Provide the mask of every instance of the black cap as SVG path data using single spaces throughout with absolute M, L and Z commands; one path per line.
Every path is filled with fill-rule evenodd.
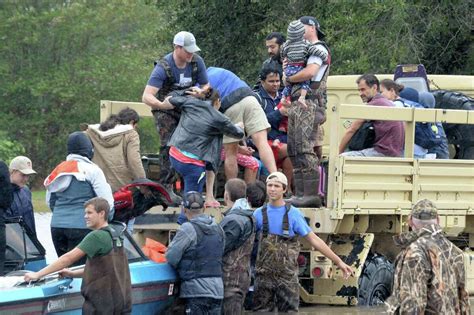
M 76 154 L 87 157 L 87 158 L 92 159 L 93 157 L 93 146 L 91 141 L 87 135 L 83 132 L 78 131 L 70 134 L 68 138 L 67 145 L 67 150 L 68 154 Z
M 183 207 L 190 210 L 199 210 L 204 208 L 204 200 L 201 193 L 194 191 L 190 191 L 185 194 L 185 195 L 183 199 Z
M 302 23 L 306 25 L 315 26 L 316 29 L 318 34 L 318 39 L 322 40 L 325 36 L 324 32 L 321 31 L 320 26 L 320 25 L 317 19 L 311 16 L 304 16 L 299 19 L 301 22 Z

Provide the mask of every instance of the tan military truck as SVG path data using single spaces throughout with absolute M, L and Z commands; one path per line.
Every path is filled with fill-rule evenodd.
M 300 287 L 301 299 L 307 303 L 355 305 L 372 305 L 382 303 L 391 293 L 393 273 L 392 261 L 398 252 L 392 241 L 392 236 L 408 229 L 406 222 L 411 206 L 423 197 L 433 200 L 439 208 L 441 224 L 453 241 L 465 250 L 465 265 L 467 277 L 467 288 L 470 294 L 474 294 L 474 255 L 470 248 L 474 248 L 474 160 L 451 159 L 447 160 L 413 160 L 414 124 L 418 121 L 468 126 L 474 125 L 474 111 L 445 109 L 376 108 L 361 104 L 355 82 L 357 75 L 328 77 L 328 119 L 325 125 L 325 138 L 324 155 L 329 161 L 327 169 L 327 193 L 324 207 L 300 209 L 314 232 L 327 241 L 332 249 L 354 268 L 356 276 L 344 281 L 340 273 L 330 261 L 304 243 L 298 261 L 300 268 Z M 406 122 L 405 158 L 377 158 L 343 157 L 338 155 L 339 142 L 345 130 L 353 119 L 380 120 L 396 120 Z M 170 234 L 177 229 L 176 218 L 180 208 L 168 208 L 165 212 L 157 207 L 148 212 L 136 222 L 134 236 L 141 245 L 147 236 L 166 243 Z M 433 88 L 458 91 L 468 95 L 474 95 L 474 76 L 453 76 L 431 75 L 428 79 Z M 109 101 L 101 101 L 101 120 L 127 106 L 132 107 L 144 116 L 151 116 L 149 107 L 141 103 Z M 207 209 L 218 221 L 221 217 L 221 209 Z M 381 79 L 394 77 L 391 75 L 377 75 Z

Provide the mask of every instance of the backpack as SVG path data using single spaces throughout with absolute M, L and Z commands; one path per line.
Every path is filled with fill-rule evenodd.
M 365 149 L 370 148 L 374 146 L 375 138 L 375 132 L 374 127 L 372 121 L 366 121 L 356 132 L 352 137 L 348 145 L 348 149 L 351 151 L 359 151 Z
M 416 122 L 415 129 L 415 144 L 419 145 L 425 149 L 430 149 L 441 144 L 443 140 L 442 139 L 438 126 L 434 123 L 428 122 Z M 421 104 L 401 98 L 400 99 L 403 103 L 405 107 L 418 108 L 425 108 Z

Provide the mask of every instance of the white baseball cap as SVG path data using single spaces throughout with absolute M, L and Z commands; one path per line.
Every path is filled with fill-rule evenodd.
M 182 46 L 186 51 L 190 53 L 194 53 L 200 51 L 200 48 L 196 45 L 196 41 L 194 36 L 191 32 L 181 31 L 174 36 L 173 44 L 176 45 Z
M 12 170 L 17 170 L 26 175 L 37 174 L 35 173 L 37 172 L 32 169 L 32 163 L 30 159 L 24 156 L 17 156 L 10 162 L 9 169 Z

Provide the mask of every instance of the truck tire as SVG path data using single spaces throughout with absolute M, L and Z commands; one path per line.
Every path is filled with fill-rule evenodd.
M 394 269 L 391 262 L 383 256 L 371 253 L 367 258 L 359 281 L 358 305 L 370 306 L 383 304 L 383 303 L 390 295 L 392 290 Z
M 456 153 L 454 157 L 456 159 L 474 159 L 474 125 L 448 124 L 442 124 L 446 133 L 449 144 L 454 146 Z M 433 92 L 436 102 L 435 108 L 461 110 L 474 110 L 474 99 L 461 93 L 443 90 L 438 90 Z

